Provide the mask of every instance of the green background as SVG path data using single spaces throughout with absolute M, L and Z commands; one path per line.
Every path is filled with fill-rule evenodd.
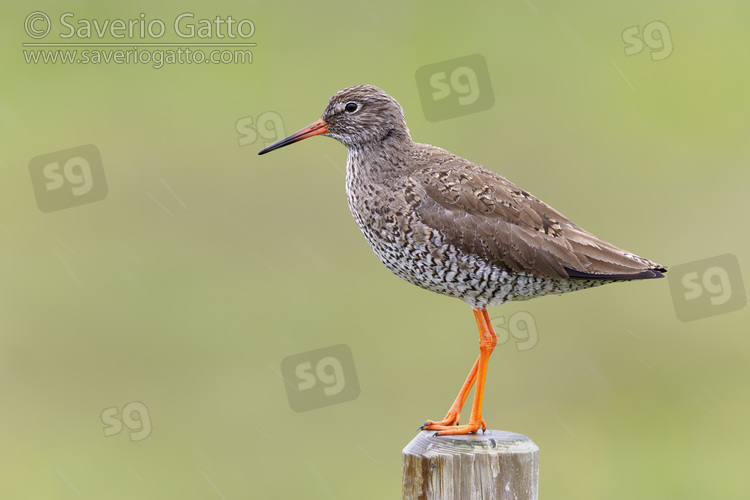
M 414 140 L 440 146 L 505 175 L 598 236 L 668 266 L 732 252 L 750 277 L 748 103 L 748 6 L 735 2 L 512 2 L 508 4 L 365 2 L 189 2 L 122 4 L 38 2 L 31 7 L 3 6 L 0 28 L 0 499 L 399 498 L 401 452 L 425 418 L 442 418 L 477 354 L 476 325 L 467 304 L 420 290 L 391 275 L 374 257 L 349 214 L 344 191 L 345 148 L 329 138 L 315 138 L 259 158 L 266 141 L 240 146 L 236 122 L 268 112 L 279 114 L 287 135 L 317 119 L 334 91 L 362 82 L 378 85 L 401 101 Z M 521 352 L 510 342 L 497 348 L 490 365 L 484 409 L 489 427 L 527 434 L 540 446 L 542 499 L 744 498 L 749 489 L 748 309 L 685 323 L 677 320 L 667 279 L 625 284 L 493 308 L 493 318 L 525 310 L 533 316 L 540 342 Z M 167 25 L 182 12 L 195 12 L 195 19 L 234 16 L 255 22 L 253 63 L 248 65 L 26 64 L 24 18 L 38 9 L 54 20 L 68 10 L 78 19 L 163 19 Z M 290 410 L 279 368 L 284 357 L 343 343 L 351 347 L 362 392 L 356 400 L 301 413 Z M 92 143 L 101 153 L 109 193 L 104 200 L 43 214 L 37 206 L 27 167 L 32 157 Z M 486 57 L 496 101 L 490 110 L 439 122 L 425 120 L 415 79 L 418 67 L 475 53 Z M 127 431 L 105 438 L 101 411 L 135 401 L 145 403 L 153 432 L 143 441 L 131 442 Z M 660 20 L 668 25 L 674 51 L 666 60 L 652 61 L 648 50 L 626 57 L 622 31 Z

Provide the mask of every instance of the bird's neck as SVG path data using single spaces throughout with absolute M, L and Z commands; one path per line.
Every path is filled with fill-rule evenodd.
M 408 174 L 409 156 L 414 145 L 408 133 L 404 135 L 391 134 L 382 141 L 358 144 L 348 148 L 348 155 L 346 173 L 346 187 L 347 197 L 350 209 L 358 225 L 368 239 L 369 230 L 366 222 L 369 210 L 367 200 L 374 196 L 377 197 L 403 182 L 404 178 Z
M 376 181 L 385 177 L 393 177 L 393 174 L 405 169 L 409 164 L 406 159 L 414 145 L 408 132 L 399 131 L 395 128 L 379 141 L 371 141 L 355 144 L 348 147 L 347 175 L 361 180 Z

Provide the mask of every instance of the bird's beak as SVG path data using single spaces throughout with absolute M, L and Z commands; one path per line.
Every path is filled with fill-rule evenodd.
M 321 119 L 281 140 L 265 148 L 257 154 L 261 155 L 288 145 L 310 137 L 326 133 L 328 130 L 328 123 Z

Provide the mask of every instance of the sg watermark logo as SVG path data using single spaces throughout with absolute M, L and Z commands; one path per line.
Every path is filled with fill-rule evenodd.
M 340 344 L 283 358 L 281 364 L 281 371 L 284 379 L 288 399 L 291 409 L 298 413 L 353 400 L 359 396 L 360 390 L 358 379 L 351 350 L 347 345 Z
M 667 25 L 661 21 L 654 21 L 644 25 L 642 33 L 639 26 L 633 26 L 625 29 L 622 33 L 622 39 L 625 44 L 625 52 L 626 56 L 636 55 L 641 53 L 645 46 L 649 48 L 652 61 L 660 61 L 669 57 L 673 51 L 673 47 L 671 34 Z
M 676 314 L 679 320 L 686 322 L 735 311 L 745 307 L 747 300 L 738 260 L 733 254 L 725 254 L 719 256 L 671 267 L 667 274 Z
M 130 440 L 134 442 L 140 441 L 149 437 L 152 431 L 151 421 L 147 407 L 141 402 L 135 401 L 124 405 L 121 414 L 117 406 L 104 409 L 101 413 L 101 421 L 104 425 L 104 433 L 105 437 L 113 436 L 121 433 L 124 427 L 128 427 Z
M 240 147 L 253 144 L 260 138 L 265 141 L 264 147 L 285 137 L 286 137 L 285 129 L 283 121 L 280 115 L 273 111 L 267 111 L 260 114 L 255 118 L 251 116 L 240 118 L 235 125 L 236 132 L 239 134 L 238 143 Z
M 538 343 L 538 333 L 536 324 L 533 316 L 528 311 L 518 311 L 509 316 L 506 322 L 506 316 L 501 316 L 492 318 L 492 324 L 498 339 L 498 345 L 506 344 L 512 338 L 516 343 L 516 347 L 518 351 L 525 351 L 535 347 Z
M 433 122 L 457 117 L 490 109 L 494 104 L 494 95 L 490 79 L 488 67 L 485 59 L 479 53 L 420 67 L 416 72 L 416 80 L 421 102 L 426 119 Z
M 29 161 L 30 176 L 38 207 L 44 213 L 102 200 L 107 196 L 108 189 L 99 151 L 94 145 L 86 145 L 37 156 Z

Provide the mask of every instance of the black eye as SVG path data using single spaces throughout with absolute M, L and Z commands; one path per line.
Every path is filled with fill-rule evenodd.
M 354 102 L 350 102 L 346 104 L 344 109 L 349 113 L 351 113 L 355 112 L 358 108 L 358 104 Z

